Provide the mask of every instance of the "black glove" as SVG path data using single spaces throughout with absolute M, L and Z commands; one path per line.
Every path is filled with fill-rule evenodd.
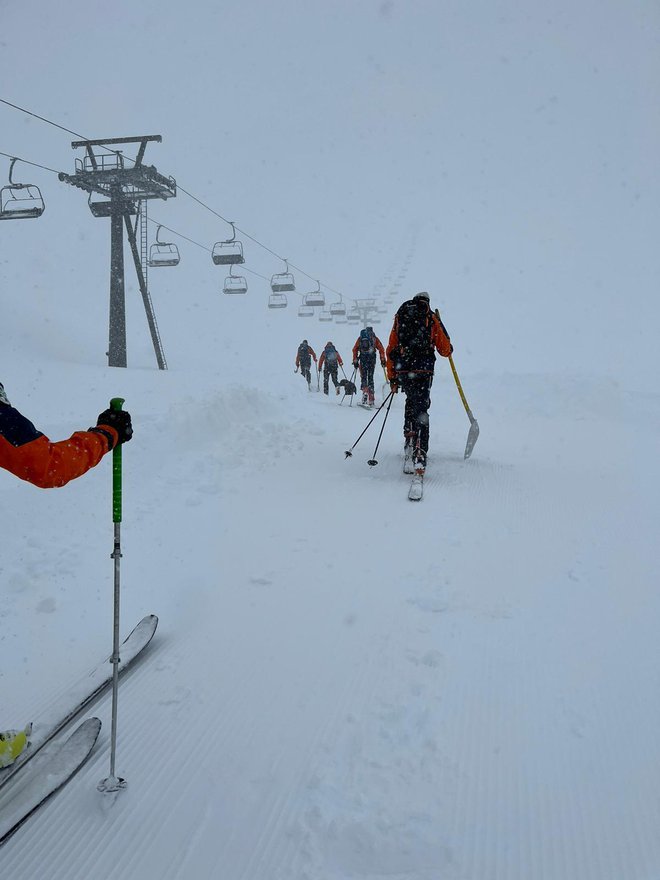
M 390 387 L 392 392 L 394 393 L 398 393 L 399 388 L 399 384 L 397 379 L 391 379 L 390 382 Z
M 107 409 L 98 416 L 96 427 L 88 429 L 92 431 L 103 434 L 107 438 L 109 449 L 113 449 L 114 443 L 113 438 L 111 434 L 103 429 L 104 426 L 109 426 L 115 429 L 118 435 L 117 445 L 123 444 L 131 439 L 133 435 L 132 423 L 130 414 L 124 410 L 117 410 Z
M 358 368 L 358 361 L 356 360 L 354 361 L 353 362 L 353 367 L 356 371 Z

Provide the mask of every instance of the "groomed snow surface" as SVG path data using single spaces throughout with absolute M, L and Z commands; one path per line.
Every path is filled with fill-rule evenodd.
M 71 328 L 56 351 L 31 342 L 28 319 L 11 318 L 13 347 L 3 377 L 9 398 L 55 440 L 91 423 L 110 397 L 124 395 L 136 436 L 125 448 L 121 631 L 126 634 L 145 613 L 157 612 L 161 624 L 148 653 L 120 685 L 117 772 L 129 781 L 112 805 L 95 789 L 109 767 L 110 696 L 92 708 L 104 723 L 94 756 L 77 777 L 2 848 L 2 875 L 23 880 L 96 880 L 218 878 L 233 880 L 651 880 L 660 876 L 659 663 L 657 561 L 659 400 L 602 376 L 479 369 L 456 337 L 456 362 L 482 433 L 471 460 L 461 458 L 469 425 L 445 361 L 438 362 L 433 390 L 431 452 L 423 502 L 411 504 L 401 466 L 402 398 L 395 399 L 374 468 L 369 468 L 380 419 L 345 460 L 370 413 L 307 390 L 292 364 L 303 333 L 320 353 L 326 328 L 265 310 L 263 298 L 216 296 L 186 304 L 198 348 L 173 331 L 176 309 L 161 303 L 161 330 L 173 343 L 167 373 L 145 366 L 114 371 L 73 355 L 77 332 L 92 344 L 100 328 Z M 111 649 L 112 629 L 110 458 L 62 490 L 43 492 L 2 472 L 3 534 L 0 655 L 3 727 L 23 725 Z M 333 340 L 348 364 L 355 329 L 334 327 Z M 243 357 L 237 327 L 249 327 L 257 357 Z M 452 332 L 450 304 L 439 303 Z

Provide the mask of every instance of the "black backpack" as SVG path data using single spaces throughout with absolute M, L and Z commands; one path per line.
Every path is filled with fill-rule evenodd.
M 368 328 L 364 328 L 360 333 L 360 351 L 365 354 L 373 354 L 375 351 L 375 344 L 373 331 Z
M 298 348 L 298 352 L 299 360 L 302 362 L 311 361 L 309 350 L 309 345 L 302 342 Z
M 424 300 L 413 299 L 402 304 L 397 313 L 397 321 L 398 349 L 400 358 L 409 364 L 417 364 L 426 360 L 433 355 L 433 345 L 431 340 L 432 314 L 429 304 Z
M 336 348 L 332 345 L 327 345 L 324 351 L 325 355 L 325 359 L 328 364 L 335 363 L 337 360 L 338 354 Z

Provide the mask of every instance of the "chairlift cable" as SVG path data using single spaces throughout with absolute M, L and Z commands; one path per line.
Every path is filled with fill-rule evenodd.
M 46 170 L 55 174 L 59 174 L 59 172 L 47 166 L 27 160 L 22 157 L 0 151 L 0 155 L 11 159 L 15 159 L 23 163 Z
M 285 261 L 283 257 L 246 231 L 234 224 L 218 212 L 180 185 L 177 180 L 177 189 L 185 194 L 224 222 L 232 226 L 241 234 L 278 259 Z M 86 139 L 83 135 L 18 105 L 0 97 L 0 102 L 10 107 L 55 127 L 82 140 Z M 311 280 L 316 281 L 317 279 L 295 264 L 289 263 L 295 270 Z M 340 292 L 326 284 L 322 284 L 327 290 L 342 297 Z M 108 152 L 116 154 L 118 152 L 103 145 L 99 145 Z M 52 172 L 59 173 L 52 169 L 32 163 L 28 163 Z M 133 162 L 136 160 L 126 156 L 125 158 Z M 15 158 L 7 154 L 1 153 L 10 158 Z M 164 228 L 169 229 L 165 225 L 161 224 Z M 187 241 L 186 236 L 180 235 Z M 175 234 L 179 234 L 170 229 Z

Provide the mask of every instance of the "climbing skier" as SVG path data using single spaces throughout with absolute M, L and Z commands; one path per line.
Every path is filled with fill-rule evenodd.
M 353 358 L 353 367 L 360 370 L 360 374 L 362 397 L 362 405 L 373 406 L 375 401 L 374 386 L 374 374 L 377 354 L 379 354 L 382 368 L 386 368 L 386 358 L 385 351 L 381 342 L 375 334 L 372 327 L 368 326 L 361 331 L 352 350 Z
M 123 410 L 106 410 L 99 415 L 96 426 L 74 433 L 69 439 L 53 443 L 24 416 L 10 404 L 2 384 L 0 384 L 0 466 L 16 476 L 41 488 L 62 487 L 71 480 L 80 476 L 99 463 L 103 456 L 114 447 L 131 439 L 132 427 L 130 414 Z
M 308 387 L 311 392 L 311 372 L 310 370 L 312 357 L 316 365 L 317 361 L 316 354 L 305 338 L 298 348 L 295 362 L 296 368 L 295 373 L 300 368 L 302 376 L 307 380 Z
M 333 343 L 328 341 L 318 361 L 318 366 L 319 374 L 323 369 L 323 389 L 326 396 L 329 392 L 329 378 L 331 378 L 336 390 L 336 395 L 340 394 L 341 390 L 338 379 L 338 367 L 343 365 L 342 359 L 335 347 Z
M 396 313 L 387 348 L 387 375 L 393 393 L 400 389 L 406 394 L 404 417 L 404 471 L 424 475 L 429 443 L 429 425 L 430 389 L 433 378 L 436 350 L 442 357 L 449 357 L 453 351 L 449 335 L 437 313 L 431 310 L 428 292 L 420 292 L 410 300 L 403 303 Z

